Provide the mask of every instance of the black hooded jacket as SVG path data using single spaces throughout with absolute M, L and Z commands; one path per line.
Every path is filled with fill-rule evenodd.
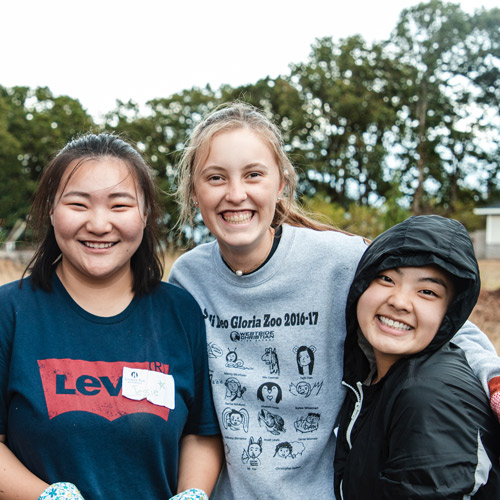
M 335 460 L 335 492 L 338 500 L 417 499 L 500 499 L 500 429 L 481 386 L 469 366 L 462 350 L 449 341 L 466 320 L 474 307 L 480 290 L 479 272 L 470 237 L 464 227 L 457 221 L 436 216 L 420 216 L 410 218 L 385 232 L 374 240 L 361 259 L 349 293 L 346 309 L 347 336 L 345 343 L 343 384 L 349 389 L 340 413 Z M 381 271 L 400 267 L 437 265 L 453 276 L 455 293 L 436 336 L 422 352 L 399 359 L 379 382 L 373 385 L 365 385 L 373 362 L 373 351 L 359 331 L 356 313 L 358 299 Z

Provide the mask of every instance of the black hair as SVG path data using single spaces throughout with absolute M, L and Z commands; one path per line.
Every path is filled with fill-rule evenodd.
M 160 283 L 163 276 L 163 265 L 160 256 L 158 190 L 154 177 L 154 173 L 139 153 L 128 143 L 117 136 L 106 133 L 86 134 L 71 141 L 49 162 L 42 175 L 30 212 L 29 222 L 33 232 L 33 237 L 38 246 L 23 275 L 30 272 L 32 286 L 51 292 L 51 278 L 55 268 L 55 264 L 61 253 L 55 237 L 50 218 L 55 202 L 56 194 L 65 173 L 71 164 L 72 170 L 66 182 L 85 161 L 108 157 L 122 160 L 129 169 L 142 193 L 148 218 L 141 243 L 131 259 L 131 267 L 133 274 L 133 292 L 138 295 L 147 293 Z

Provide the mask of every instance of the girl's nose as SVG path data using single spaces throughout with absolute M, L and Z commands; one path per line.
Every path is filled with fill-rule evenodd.
M 89 217 L 86 226 L 87 231 L 91 232 L 91 233 L 100 235 L 108 233 L 112 230 L 112 225 L 111 220 L 107 211 L 105 210 L 93 210 L 89 212 Z
M 412 308 L 412 302 L 409 293 L 405 292 L 400 289 L 394 291 L 389 298 L 388 302 L 391 307 L 400 311 L 405 311 L 409 312 Z
M 226 200 L 236 204 L 240 203 L 246 199 L 247 195 L 244 183 L 237 181 L 233 181 L 228 184 L 228 189 L 226 195 Z

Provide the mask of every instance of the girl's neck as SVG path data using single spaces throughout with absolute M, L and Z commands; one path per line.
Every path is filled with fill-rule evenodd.
M 402 356 L 395 354 L 385 354 L 379 352 L 375 349 L 374 351 L 376 364 L 376 373 L 373 378 L 372 385 L 378 383 L 387 373 L 390 369 Z
M 238 275 L 248 274 L 256 270 L 265 262 L 273 247 L 275 231 L 271 226 L 260 246 L 247 250 L 239 248 L 236 250 L 219 245 L 222 257 L 230 269 Z
M 92 279 L 86 279 L 77 273 L 70 266 L 66 266 L 63 259 L 58 265 L 56 269 L 57 276 L 66 290 L 75 302 L 86 311 L 97 316 L 106 317 L 114 316 L 122 312 L 130 303 L 134 296 L 132 289 L 133 277 L 131 267 L 113 277 L 100 280 Z

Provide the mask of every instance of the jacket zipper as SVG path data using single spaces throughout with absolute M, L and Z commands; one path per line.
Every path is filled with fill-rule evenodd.
M 343 381 L 341 384 L 353 391 L 356 397 L 356 402 L 352 413 L 350 422 L 346 431 L 346 439 L 350 450 L 352 449 L 351 436 L 352 431 L 355 423 L 361 411 L 363 400 L 363 391 L 361 382 L 356 382 L 357 389 Z

